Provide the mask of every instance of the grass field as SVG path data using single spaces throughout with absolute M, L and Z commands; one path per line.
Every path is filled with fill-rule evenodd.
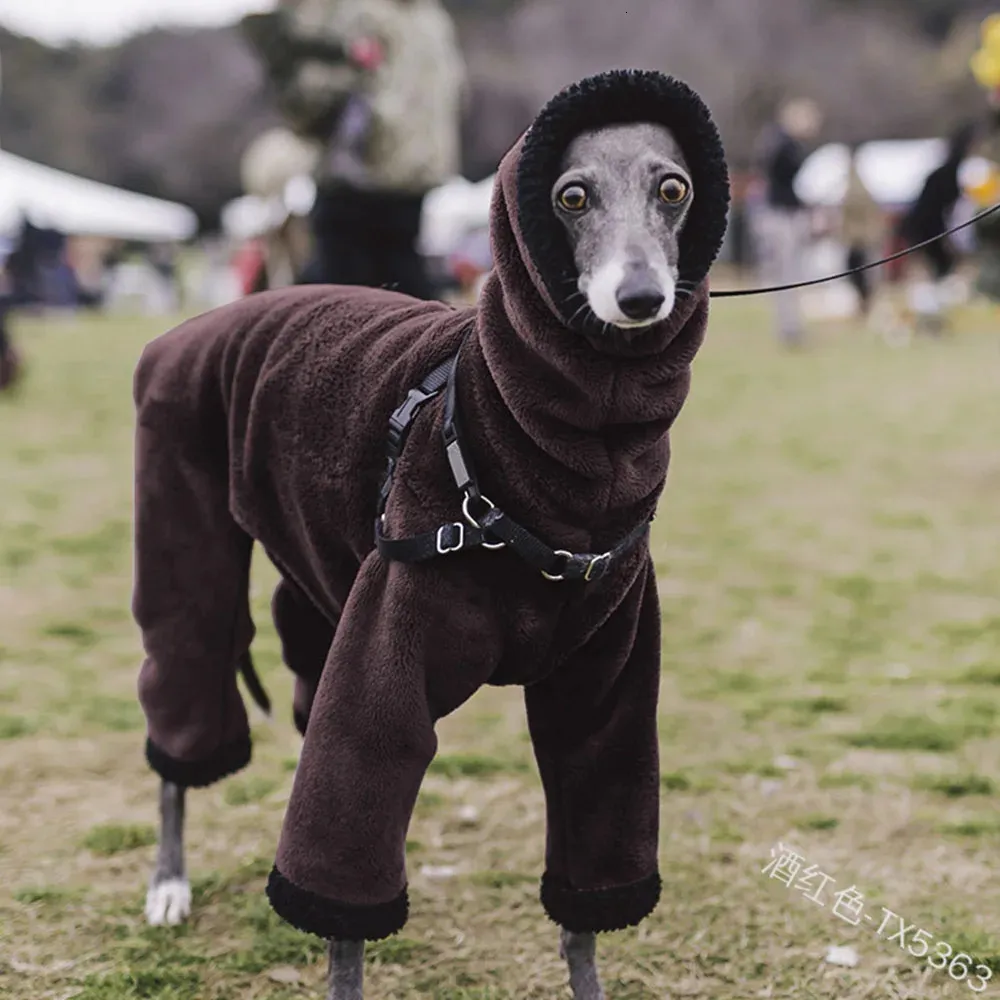
M 600 951 L 609 997 L 619 1000 L 791 998 L 962 998 L 981 981 L 957 981 L 900 948 L 895 917 L 879 939 L 884 907 L 998 972 L 986 993 L 1000 993 L 1000 401 L 1000 322 L 984 310 L 965 312 L 955 339 L 895 351 L 858 329 L 828 328 L 799 356 L 776 351 L 759 310 L 716 308 L 709 343 L 697 363 L 692 397 L 676 429 L 674 466 L 653 539 L 664 617 L 662 871 L 666 893 L 656 915 L 637 931 L 602 937 Z M 255 567 L 256 657 L 278 707 L 275 721 L 255 720 L 256 760 L 248 772 L 191 798 L 188 842 L 196 912 L 185 929 L 145 929 L 140 912 L 153 851 L 156 786 L 142 759 L 143 720 L 133 695 L 140 648 L 130 616 L 131 373 L 142 343 L 163 328 L 146 322 L 33 320 L 14 329 L 29 369 L 19 393 L 0 402 L 0 994 L 9 1000 L 239 998 L 278 1000 L 321 996 L 322 945 L 277 922 L 262 896 L 299 746 L 290 719 L 290 689 L 266 609 L 275 573 L 261 562 Z M 368 995 L 374 999 L 537 1000 L 568 996 L 553 930 L 536 900 L 543 845 L 543 806 L 517 691 L 485 691 L 440 727 L 441 754 L 427 778 L 410 836 L 412 920 L 402 935 L 370 949 Z M 762 871 L 780 841 L 831 877 L 822 906 Z M 836 891 L 863 892 L 866 918 L 856 927 L 834 911 Z M 853 969 L 824 962 L 829 945 L 854 946 L 861 960 Z

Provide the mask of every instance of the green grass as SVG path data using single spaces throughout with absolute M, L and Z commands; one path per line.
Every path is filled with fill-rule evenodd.
M 15 739 L 19 737 L 27 735 L 35 731 L 35 724 L 28 719 L 20 716 L 8 715 L 0 715 L 0 740 Z
M 431 763 L 428 773 L 454 779 L 460 777 L 486 778 L 506 773 L 524 773 L 529 769 L 524 763 L 476 753 L 438 755 Z
M 121 826 L 108 824 L 95 827 L 88 832 L 83 841 L 83 846 L 95 854 L 108 857 L 154 844 L 157 837 L 156 830 L 151 826 Z
M 260 802 L 273 792 L 278 785 L 276 780 L 258 777 L 251 777 L 246 779 L 236 779 L 229 782 L 225 785 L 224 797 L 226 804 L 233 806 L 240 806 Z
M 916 783 L 917 787 L 937 792 L 950 798 L 958 798 L 968 796 L 993 795 L 996 791 L 996 782 L 991 778 L 980 775 L 971 774 L 952 776 L 922 776 Z
M 974 838 L 1000 836 L 1000 819 L 995 816 L 988 817 L 969 819 L 946 825 L 942 828 L 944 832 L 956 836 Z
M 17 902 L 26 905 L 62 905 L 80 898 L 78 892 L 57 887 L 45 886 L 20 888 L 14 892 L 12 898 Z
M 909 717 L 888 716 L 879 721 L 874 728 L 849 735 L 847 739 L 853 746 L 881 750 L 912 751 L 925 751 L 935 753 L 946 753 L 956 750 L 963 741 L 963 730 L 959 726 L 937 723 L 921 716 Z
M 1000 460 L 996 437 L 998 318 L 981 309 L 965 312 L 954 337 L 896 352 L 859 328 L 829 326 L 804 353 L 784 355 L 771 342 L 761 305 L 715 307 L 709 341 L 696 362 L 691 397 L 672 434 L 673 466 L 651 542 L 661 590 L 663 673 L 661 697 L 661 905 L 641 929 L 601 937 L 600 956 L 609 1000 L 792 998 L 799 1000 L 951 1000 L 963 988 L 901 953 L 759 874 L 773 846 L 784 840 L 844 887 L 855 883 L 876 914 L 882 904 L 1000 971 L 997 789 L 1000 785 L 1000 566 L 995 552 Z M 262 557 L 255 561 L 252 584 L 256 661 L 276 706 L 271 723 L 254 719 L 254 762 L 244 774 L 188 797 L 188 862 L 193 888 L 194 918 L 179 929 L 145 929 L 141 912 L 157 815 L 156 785 L 143 760 L 143 721 L 134 692 L 141 650 L 131 616 L 132 375 L 141 345 L 167 325 L 124 319 L 65 323 L 37 319 L 14 326 L 29 367 L 19 394 L 0 400 L 0 457 L 0 871 L 0 995 L 6 1000 L 74 997 L 86 1000 L 306 1000 L 323 996 L 324 945 L 278 921 L 263 897 L 301 744 L 291 724 L 291 685 L 268 614 L 276 574 Z M 411 920 L 402 934 L 368 949 L 368 995 L 403 1000 L 551 1000 L 568 996 L 554 928 L 537 903 L 537 884 L 545 863 L 544 806 L 517 689 L 487 689 L 438 727 L 439 751 L 420 795 L 408 838 Z M 837 969 L 822 962 L 831 943 L 854 943 L 862 957 L 856 969 Z M 454 878 L 429 879 L 423 867 L 454 870 Z
M 804 831 L 828 831 L 836 829 L 840 824 L 840 819 L 834 816 L 820 815 L 812 815 L 800 819 L 796 824 L 798 828 Z
M 163 969 L 113 973 L 109 975 L 87 977 L 80 993 L 75 994 L 76 1000 L 145 1000 L 187 1000 L 198 993 L 202 982 L 200 975 L 192 970 L 173 970 Z

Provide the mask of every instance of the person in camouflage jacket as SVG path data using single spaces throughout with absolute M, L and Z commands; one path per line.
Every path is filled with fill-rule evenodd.
M 466 72 L 452 22 L 439 0 L 290 0 L 272 14 L 246 18 L 243 27 L 266 61 L 283 111 L 291 127 L 323 147 L 316 173 L 318 193 L 312 220 L 317 254 L 308 281 L 390 287 L 425 299 L 432 295 L 417 245 L 424 195 L 460 171 L 460 121 Z

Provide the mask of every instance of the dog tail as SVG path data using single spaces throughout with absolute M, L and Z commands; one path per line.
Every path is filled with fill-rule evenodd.
M 262 684 L 254 666 L 251 655 L 248 650 L 241 658 L 238 665 L 238 669 L 253 700 L 267 716 L 271 716 L 271 702 L 268 694 Z

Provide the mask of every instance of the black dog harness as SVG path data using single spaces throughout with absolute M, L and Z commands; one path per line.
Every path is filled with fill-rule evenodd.
M 632 531 L 614 548 L 600 554 L 580 553 L 552 549 L 512 519 L 481 493 L 467 450 L 463 448 L 456 404 L 457 353 L 434 369 L 391 415 L 387 447 L 387 468 L 380 488 L 375 527 L 376 548 L 385 559 L 407 563 L 416 563 L 478 547 L 488 550 L 499 550 L 507 546 L 550 581 L 600 580 L 615 562 L 648 535 L 649 522 L 645 522 Z M 447 456 L 454 480 L 463 497 L 461 506 L 464 520 L 444 524 L 434 530 L 404 539 L 390 539 L 384 533 L 386 509 L 395 470 L 412 423 L 421 408 L 440 393 L 446 390 L 443 436 Z

